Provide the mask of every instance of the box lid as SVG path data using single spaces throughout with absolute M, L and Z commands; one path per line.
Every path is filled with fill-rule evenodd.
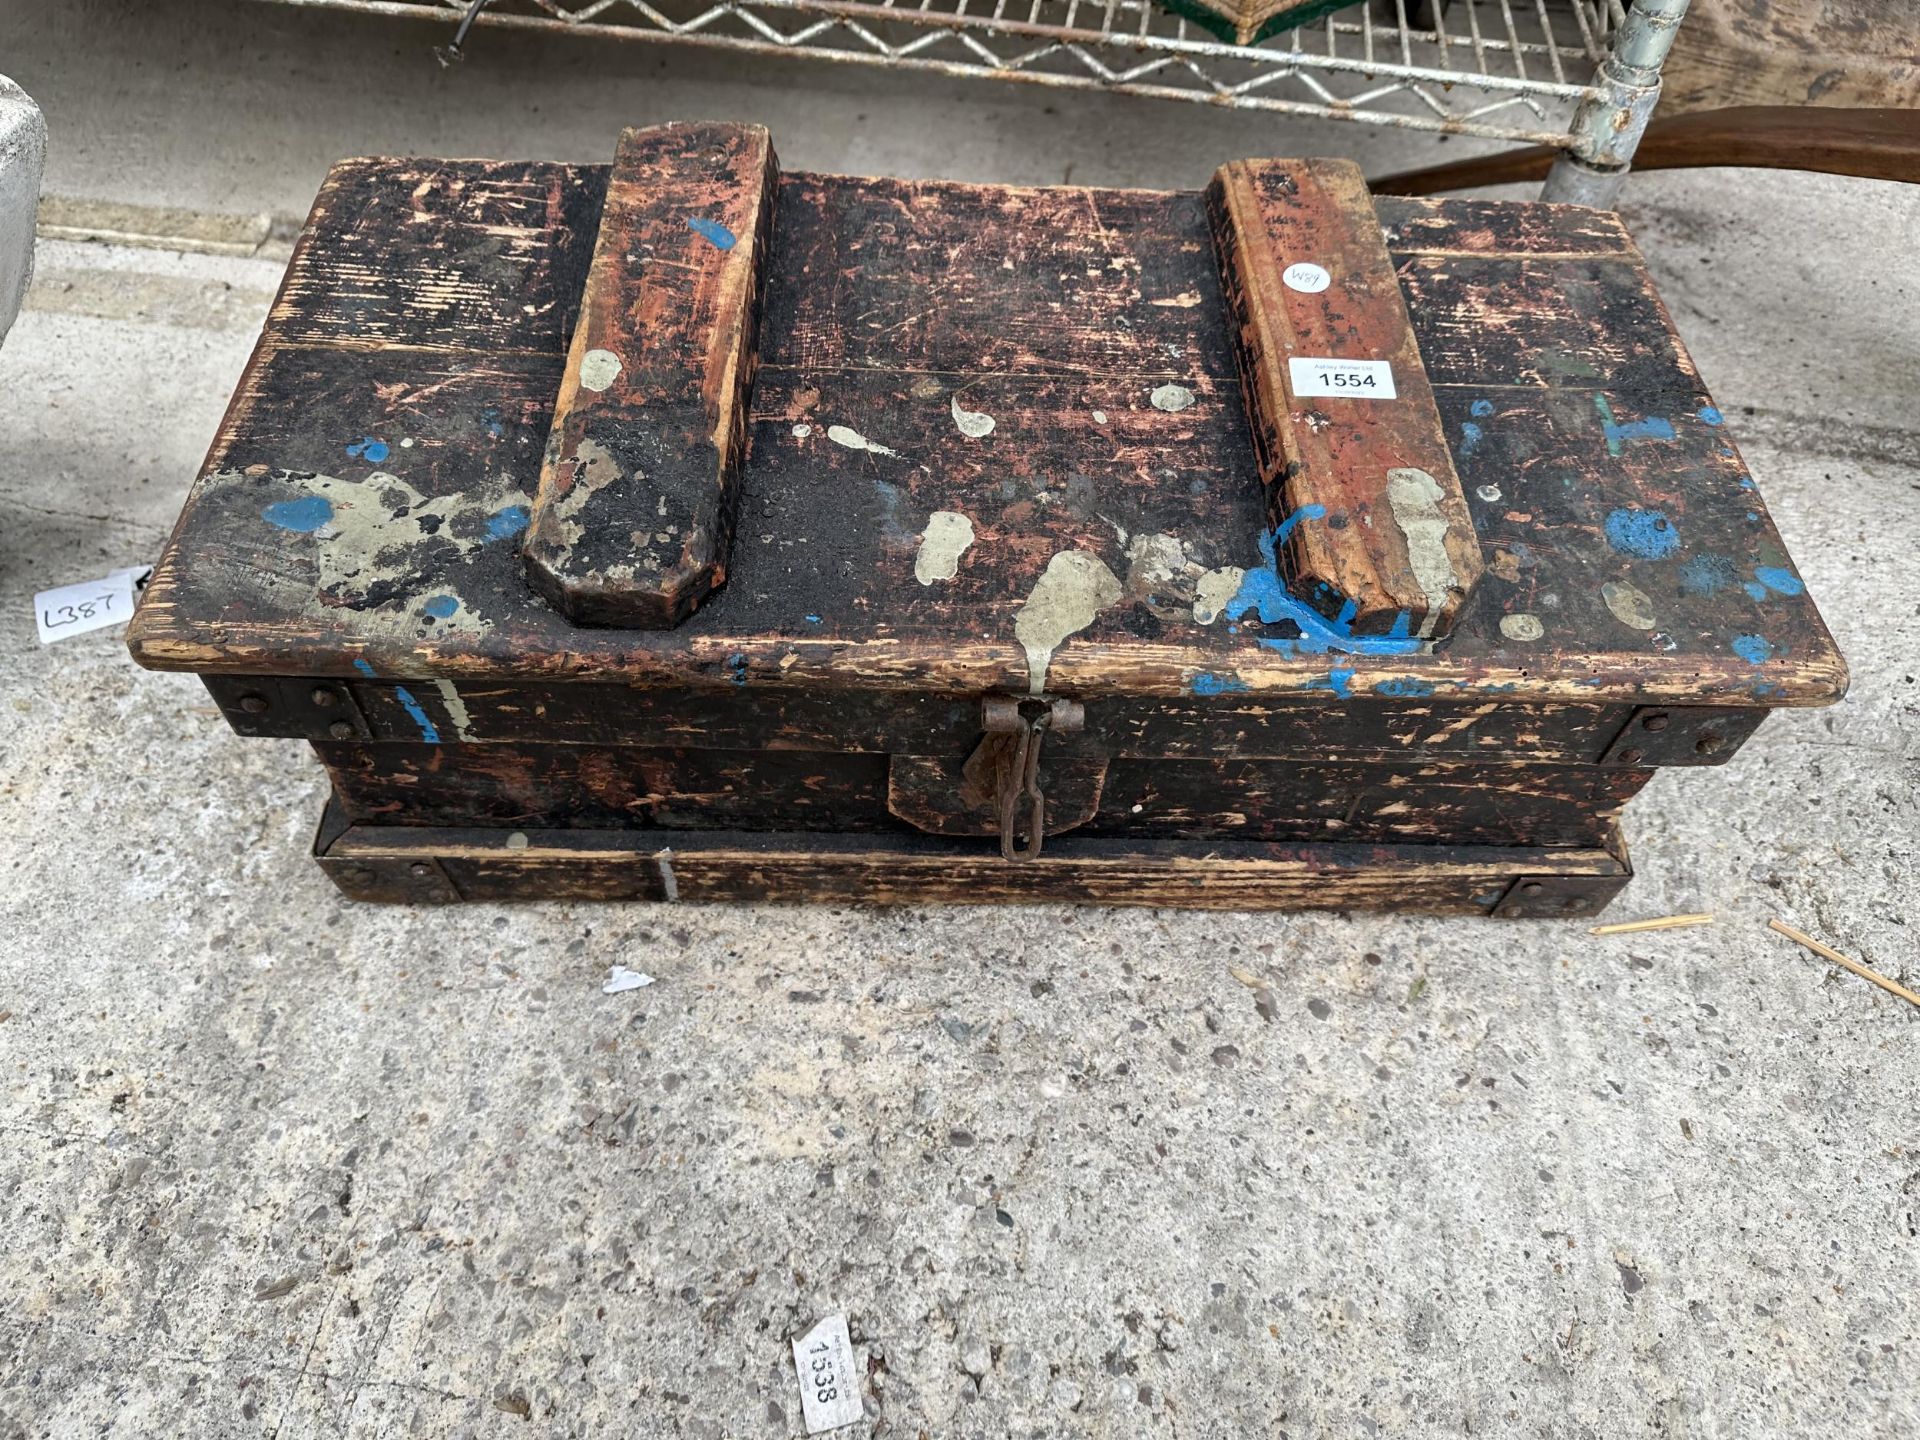
M 716 446 L 710 467 L 730 529 L 711 591 L 657 629 L 628 629 L 571 621 L 531 586 L 524 554 L 559 396 L 580 384 L 586 350 L 568 360 L 610 179 L 607 168 L 475 161 L 350 160 L 323 187 L 258 347 L 129 632 L 134 655 L 147 666 L 227 673 L 841 686 L 949 693 L 1375 696 L 1767 705 L 1825 704 L 1844 691 L 1845 669 L 1626 233 L 1612 214 L 1529 203 L 1377 200 L 1381 228 L 1483 573 L 1429 640 L 1415 623 L 1369 629 L 1297 583 L 1303 541 L 1334 543 L 1343 523 L 1385 533 L 1384 514 L 1284 501 L 1313 464 L 1263 456 L 1261 386 L 1296 435 L 1359 433 L 1356 402 L 1302 393 L 1316 382 L 1247 360 L 1248 303 L 1220 223 L 1234 166 L 1203 193 L 1028 189 L 779 173 L 767 151 L 763 217 L 731 225 L 699 185 L 645 242 L 634 313 L 661 314 L 644 276 L 698 270 L 748 241 L 761 254 L 754 369 L 705 371 L 738 388 L 736 473 L 725 479 L 725 434 L 685 441 Z M 1283 233 L 1276 259 L 1317 263 L 1337 293 L 1344 260 Z M 681 142 L 739 160 L 738 127 L 685 127 Z M 1370 358 L 1359 329 L 1322 340 L 1332 359 Z M 628 543 L 680 549 L 677 514 Z M 1431 522 L 1451 535 L 1439 487 Z

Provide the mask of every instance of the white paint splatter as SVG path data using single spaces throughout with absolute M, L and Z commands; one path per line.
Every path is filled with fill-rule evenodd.
M 798 423 L 793 426 L 791 432 L 795 438 L 804 439 L 812 435 L 813 427 L 808 423 Z
M 1476 493 L 1486 503 L 1498 503 L 1502 498 L 1502 492 L 1496 484 L 1486 484 L 1478 487 Z
M 509 834 L 505 843 L 508 849 L 517 851 L 526 850 L 529 846 L 529 838 L 524 832 L 514 831 Z
M 439 678 L 433 681 L 443 701 L 443 706 L 460 739 L 469 741 L 473 739 L 471 732 L 471 717 L 465 702 L 451 680 Z
M 1171 384 L 1166 384 L 1156 388 L 1150 395 L 1150 403 L 1157 409 L 1170 413 L 1176 413 L 1184 410 L 1193 404 L 1195 398 L 1192 391 L 1182 386 Z
M 1210 625 L 1239 591 L 1244 579 L 1245 571 L 1240 567 L 1228 566 L 1208 571 L 1198 581 L 1192 616 L 1197 624 Z
M 951 398 L 951 414 L 957 427 L 962 434 L 970 438 L 983 438 L 993 432 L 996 422 L 991 415 L 962 408 L 957 394 Z
M 655 855 L 657 871 L 662 882 L 664 898 L 670 902 L 676 902 L 679 898 L 679 889 L 672 863 L 673 855 L 671 848 L 667 846 Z
M 1438 482 L 1427 472 L 1413 468 L 1395 468 L 1388 471 L 1388 500 L 1395 519 L 1405 538 L 1412 572 L 1428 603 L 1418 634 L 1422 638 L 1431 638 L 1454 583 L 1453 566 L 1445 544 L 1449 523 L 1440 508 L 1443 492 Z
M 828 438 L 835 443 L 851 449 L 864 451 L 877 455 L 897 458 L 897 452 L 868 438 L 856 431 L 843 425 L 831 425 L 827 432 Z
M 654 983 L 654 978 L 641 972 L 633 971 L 622 965 L 616 964 L 610 967 L 607 980 L 602 984 L 602 994 L 613 995 L 645 987 Z
M 596 392 L 605 392 L 622 371 L 622 362 L 613 352 L 603 349 L 591 349 L 583 356 L 579 371 L 579 383 L 583 388 Z
M 1098 557 L 1085 551 L 1056 552 L 1016 617 L 1015 634 L 1027 654 L 1031 694 L 1043 693 L 1052 654 L 1067 638 L 1089 626 L 1100 611 L 1115 603 L 1123 594 L 1121 583 Z
M 1199 291 L 1189 290 L 1173 296 L 1154 300 L 1149 302 L 1152 306 L 1160 308 L 1179 308 L 1186 309 L 1195 308 L 1203 302 Z
M 1514 613 L 1502 617 L 1500 624 L 1501 633 L 1509 639 L 1522 642 L 1530 642 L 1540 639 L 1544 632 L 1544 627 L 1538 617 L 1530 613 Z
M 951 511 L 936 511 L 931 516 L 923 533 L 915 564 L 915 578 L 924 586 L 950 579 L 956 574 L 959 560 L 975 539 L 972 523 L 967 515 Z
M 1095 423 L 1102 425 L 1106 424 L 1108 420 L 1108 416 L 1103 410 L 1095 409 L 1092 413 L 1092 417 Z
M 1635 629 L 1651 631 L 1657 622 L 1650 599 L 1645 593 L 1630 584 L 1622 582 L 1608 582 L 1602 585 L 1602 598 L 1611 612 L 1622 624 Z

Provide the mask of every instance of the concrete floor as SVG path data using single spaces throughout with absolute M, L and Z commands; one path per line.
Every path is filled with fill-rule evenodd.
M 32 591 L 154 557 L 250 346 L 279 262 L 47 242 L 0 381 L 0 1189 L 0 1436 L 793 1436 L 802 1430 L 786 1338 L 834 1310 L 850 1316 L 876 1436 L 1920 1435 L 1920 1014 L 1765 931 L 1775 914 L 1914 984 L 1920 788 L 1920 294 L 1915 193 L 1877 184 L 1729 171 L 1636 178 L 1624 209 L 1856 677 L 1844 706 L 1775 717 L 1729 766 L 1664 774 L 1627 817 L 1640 875 L 1609 919 L 1712 909 L 1714 927 L 1598 940 L 1577 925 L 1141 912 L 542 906 L 413 912 L 345 905 L 305 857 L 321 787 L 301 745 L 232 737 L 191 679 L 138 672 L 111 631 L 40 649 L 27 619 Z M 1183 108 L 633 48 L 513 41 L 442 74 L 418 28 L 262 7 L 2 2 L 0 61 L 47 109 L 52 195 L 223 211 L 301 212 L 332 157 L 370 150 L 603 157 L 618 125 L 676 116 L 766 120 L 792 166 L 1014 180 L 1190 185 L 1238 154 L 1354 152 L 1376 171 L 1433 157 L 1432 141 Z M 615 961 L 659 976 L 651 989 L 601 995 Z

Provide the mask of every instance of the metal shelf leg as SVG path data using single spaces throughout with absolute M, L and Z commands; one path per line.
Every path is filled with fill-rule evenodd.
M 1660 72 L 1690 0 L 1633 0 L 1629 12 L 1597 74 L 1594 93 L 1581 102 L 1572 122 L 1572 147 L 1557 158 L 1542 189 L 1543 200 L 1612 209 L 1660 93 Z

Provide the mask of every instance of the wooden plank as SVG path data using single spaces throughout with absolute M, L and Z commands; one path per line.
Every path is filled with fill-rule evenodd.
M 1349 161 L 1241 161 L 1217 171 L 1207 193 L 1243 375 L 1243 394 L 1286 578 L 1292 591 L 1350 635 L 1446 636 L 1482 572 L 1478 542 L 1435 408 L 1427 374 L 1360 170 Z M 1324 392 L 1310 382 L 1321 373 L 1334 380 L 1352 379 L 1354 399 Z M 1385 362 L 1388 370 L 1350 370 L 1318 361 Z
M 1661 111 L 1669 114 L 1745 105 L 1838 106 L 1912 111 L 1920 107 L 1920 8 L 1904 0 L 1694 0 L 1662 72 Z
M 1121 842 L 1064 836 L 1035 861 L 1012 865 L 978 842 L 928 837 L 792 836 L 715 832 L 476 829 L 353 825 L 330 812 L 316 844 L 316 860 L 349 897 L 377 902 L 566 899 L 906 903 L 1083 903 L 1215 909 L 1388 909 L 1425 913 L 1490 914 L 1519 877 L 1546 877 L 1570 896 L 1569 914 L 1597 914 L 1631 876 L 1617 837 L 1604 847 L 1553 849 L 1456 846 L 1292 845 L 1171 841 Z
M 676 625 L 725 579 L 737 499 L 777 167 L 769 136 L 762 126 L 671 125 L 623 132 L 606 193 L 598 240 L 558 397 L 523 548 L 529 581 L 576 625 L 662 629 Z

